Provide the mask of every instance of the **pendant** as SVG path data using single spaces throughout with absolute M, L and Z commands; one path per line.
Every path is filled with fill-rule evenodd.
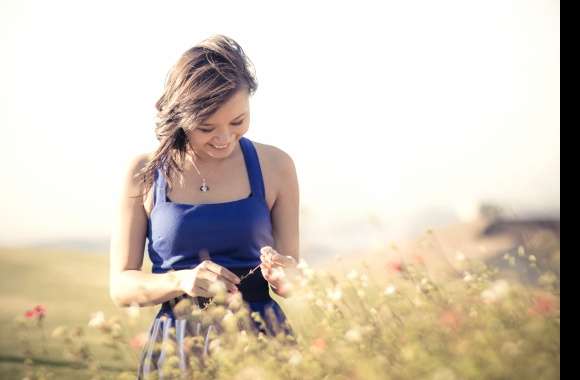
M 204 192 L 208 192 L 209 190 L 209 188 L 206 183 L 205 179 L 204 178 L 202 186 L 200 188 L 201 191 Z

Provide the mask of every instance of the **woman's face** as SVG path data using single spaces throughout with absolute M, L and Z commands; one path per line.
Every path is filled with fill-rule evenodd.
M 249 128 L 250 115 L 249 112 L 249 94 L 246 89 L 242 89 L 235 94 L 230 100 L 223 105 L 209 118 L 203 124 L 199 124 L 188 133 L 190 145 L 196 153 L 196 159 L 209 162 L 217 160 L 222 160 L 230 156 L 237 147 L 239 139 L 246 133 Z

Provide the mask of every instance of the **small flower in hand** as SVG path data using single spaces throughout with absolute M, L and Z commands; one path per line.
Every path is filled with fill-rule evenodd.
M 291 256 L 285 256 L 278 253 L 272 247 L 266 246 L 261 249 L 261 259 L 262 263 L 260 267 L 264 277 L 266 279 L 277 294 L 285 298 L 290 295 L 291 289 L 293 288 L 292 281 L 294 276 L 289 276 L 293 270 L 295 271 L 298 264 L 295 258 Z

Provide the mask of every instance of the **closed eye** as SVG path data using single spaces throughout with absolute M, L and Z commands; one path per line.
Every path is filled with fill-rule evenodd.
M 205 133 L 209 133 L 213 131 L 215 129 L 205 129 L 197 128 L 197 130 L 198 130 Z M 242 125 L 244 121 L 242 119 L 242 121 L 234 123 L 231 125 L 238 126 Z

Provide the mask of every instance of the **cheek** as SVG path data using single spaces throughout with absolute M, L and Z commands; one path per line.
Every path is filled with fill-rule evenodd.
M 245 122 L 245 123 L 238 127 L 240 128 L 236 130 L 236 134 L 240 136 L 244 135 L 249 129 L 249 122 Z
M 197 131 L 192 131 L 188 139 L 189 143 L 192 147 L 197 148 L 201 147 L 205 145 L 207 141 L 206 142 L 207 137 L 201 132 Z

